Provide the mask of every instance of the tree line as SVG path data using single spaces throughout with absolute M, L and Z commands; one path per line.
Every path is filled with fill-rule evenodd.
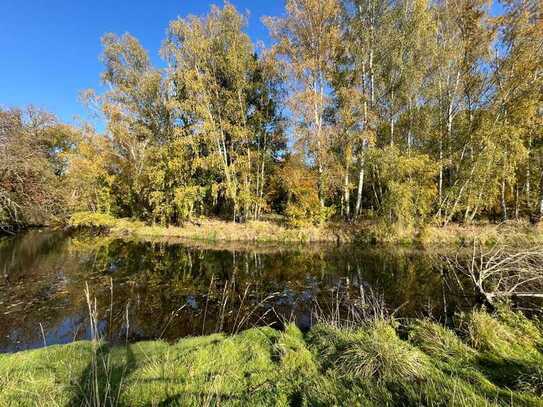
M 105 93 L 84 92 L 84 100 L 107 123 L 104 135 L 87 126 L 76 128 L 59 123 L 53 116 L 35 109 L 0 111 L 0 225 L 39 223 L 77 211 L 103 212 L 163 224 L 179 224 L 199 216 L 219 216 L 237 221 L 257 220 L 270 213 L 282 214 L 292 225 L 321 224 L 332 218 L 348 220 L 372 219 L 390 225 L 411 226 L 426 223 L 472 222 L 480 219 L 539 218 L 543 213 L 543 7 L 538 0 L 502 0 L 494 5 L 485 0 L 286 0 L 284 16 L 264 18 L 273 43 L 268 47 L 253 43 L 245 31 L 248 18 L 229 3 L 211 9 L 208 15 L 182 17 L 170 22 L 161 51 L 163 67 L 153 66 L 147 52 L 134 36 L 108 34 L 102 37 Z

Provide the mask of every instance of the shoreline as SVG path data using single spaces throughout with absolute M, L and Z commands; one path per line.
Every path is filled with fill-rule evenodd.
M 95 230 L 116 238 L 167 239 L 179 239 L 208 242 L 265 243 L 337 244 L 348 243 L 372 245 L 391 244 L 426 247 L 439 246 L 452 246 L 463 247 L 479 243 L 486 246 L 499 245 L 521 246 L 543 244 L 543 228 L 539 225 L 533 225 L 523 221 L 511 221 L 499 224 L 491 223 L 467 225 L 451 224 L 443 227 L 430 225 L 420 228 L 407 228 L 385 229 L 378 224 L 367 221 L 356 223 L 330 223 L 321 227 L 311 226 L 300 228 L 287 227 L 273 221 L 249 221 L 245 223 L 237 223 L 214 219 L 199 219 L 193 222 L 187 222 L 182 226 L 173 226 L 147 225 L 143 222 L 129 219 L 117 219 L 105 214 L 93 213 L 76 213 L 69 219 L 68 228 L 74 230 Z
M 425 404 L 488 405 L 512 403 L 516 405 L 542 405 L 543 379 L 541 375 L 543 333 L 541 327 L 517 313 L 505 311 L 492 314 L 474 310 L 451 329 L 426 319 L 418 319 L 405 324 L 403 336 L 398 321 L 391 319 L 373 319 L 361 325 L 339 326 L 333 323 L 319 323 L 304 334 L 292 323 L 280 331 L 267 327 L 253 328 L 230 335 L 220 333 L 199 337 L 188 337 L 171 344 L 158 340 L 111 347 L 99 340 L 76 342 L 9 354 L 0 354 L 0 404 L 44 405 L 49 403 L 78 405 L 100 400 L 103 404 L 122 405 L 191 405 L 214 404 L 291 405 L 294 399 L 301 405 L 344 405 L 362 402 L 366 405 L 402 404 L 415 405 Z

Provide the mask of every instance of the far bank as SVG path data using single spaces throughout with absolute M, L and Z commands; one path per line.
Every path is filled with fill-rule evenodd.
M 458 224 L 450 224 L 446 226 L 426 225 L 419 227 L 386 226 L 380 223 L 366 220 L 352 223 L 332 222 L 319 226 L 292 227 L 279 219 L 238 223 L 217 219 L 201 218 L 178 225 L 151 225 L 132 219 L 117 219 L 107 214 L 87 212 L 73 214 L 67 223 L 68 228 L 93 230 L 119 238 L 176 238 L 207 241 L 254 242 L 314 243 L 323 242 L 373 244 L 398 244 L 428 246 L 467 246 L 477 243 L 487 246 L 500 245 L 519 246 L 543 244 L 543 229 L 540 224 L 533 224 L 523 221 L 512 221 L 500 223 L 484 223 L 464 225 Z

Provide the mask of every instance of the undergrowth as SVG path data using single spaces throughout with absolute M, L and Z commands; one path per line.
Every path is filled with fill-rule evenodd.
M 303 228 L 287 227 L 276 222 L 266 221 L 248 221 L 244 223 L 227 222 L 222 220 L 201 218 L 178 226 L 148 225 L 140 221 L 129 219 L 118 219 L 106 214 L 86 212 L 74 213 L 68 221 L 67 226 L 72 229 L 87 229 L 105 232 L 115 237 L 133 237 L 148 238 L 152 237 L 171 238 L 181 238 L 206 241 L 242 241 L 265 242 L 325 242 L 348 241 L 347 237 L 330 227 L 307 226 Z
M 108 214 L 88 212 L 73 213 L 66 225 L 72 229 L 89 229 L 108 233 L 115 237 L 164 238 L 180 238 L 204 241 L 275 242 L 354 242 L 364 244 L 395 244 L 429 246 L 472 246 L 475 241 L 487 246 L 499 244 L 519 247 L 543 243 L 543 232 L 540 226 L 521 221 L 512 221 L 500 224 L 491 223 L 467 225 L 450 224 L 446 226 L 424 225 L 417 227 L 385 227 L 379 222 L 363 220 L 352 223 L 341 222 L 337 223 L 330 222 L 321 226 L 304 225 L 303 227 L 293 227 L 277 221 L 248 221 L 244 223 L 229 222 L 217 219 L 199 218 L 178 226 L 149 225 L 133 219 L 118 219 Z

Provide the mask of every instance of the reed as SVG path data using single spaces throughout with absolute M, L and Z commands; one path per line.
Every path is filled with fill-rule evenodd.
M 85 372 L 79 385 L 80 391 L 80 404 L 89 407 L 117 406 L 122 389 L 123 374 L 118 378 L 113 378 L 113 366 L 110 353 L 107 348 L 107 344 L 104 337 L 104 333 L 100 329 L 99 323 L 100 319 L 97 301 L 86 282 L 84 293 L 88 311 L 91 350 L 90 355 L 90 362 Z M 110 302 L 108 310 L 110 327 L 112 325 L 113 311 L 113 283 L 110 279 Z

